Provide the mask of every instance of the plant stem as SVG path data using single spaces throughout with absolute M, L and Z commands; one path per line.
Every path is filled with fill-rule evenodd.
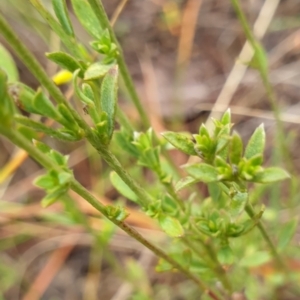
M 217 278 L 221 281 L 224 288 L 231 294 L 232 292 L 232 287 L 230 282 L 225 271 L 222 267 L 218 261 L 215 251 L 212 247 L 201 239 L 197 237 L 197 241 L 199 241 L 203 247 L 206 253 L 208 254 L 210 258 L 209 265 L 214 272 Z M 182 239 L 185 244 L 192 250 L 193 250 L 196 255 L 201 259 L 203 259 L 203 253 L 201 253 L 197 247 L 188 239 L 184 237 Z M 207 260 L 206 263 L 208 263 Z
M 92 131 L 88 125 L 81 117 L 77 112 L 68 102 L 64 96 L 59 89 L 49 77 L 40 64 L 33 55 L 27 48 L 20 40 L 13 31 L 9 24 L 8 24 L 0 13 L 0 32 L 7 42 L 12 48 L 18 57 L 19 57 L 29 70 L 36 78 L 40 83 L 43 86 L 47 89 L 49 93 L 57 103 L 64 104 L 72 114 L 79 126 L 84 129 L 87 135 L 92 135 Z
M 95 144 L 94 141 L 90 140 L 94 147 L 108 164 L 122 179 L 131 189 L 139 198 L 141 206 L 147 207 L 151 202 L 152 204 L 153 200 L 149 194 L 139 185 L 123 167 L 118 160 L 110 150 L 100 145 Z
M 109 218 L 112 222 L 124 231 L 130 236 L 141 243 L 159 257 L 167 261 L 174 267 L 183 273 L 192 280 L 199 286 L 202 291 L 208 291 L 208 294 L 214 299 L 219 299 L 214 292 L 208 289 L 204 283 L 198 278 L 192 274 L 186 269 L 179 264 L 174 260 L 167 254 L 158 248 L 149 241 L 147 240 L 139 233 L 134 229 L 125 223 L 117 220 Z M 100 211 L 99 207 L 98 209 L 99 204 L 98 200 L 76 181 L 71 183 L 71 189 L 87 201 L 98 210 Z M 104 215 L 108 217 L 106 213 Z
M 210 289 L 197 277 L 188 270 L 179 264 L 176 261 L 163 251 L 147 240 L 140 234 L 135 230 L 122 221 L 119 221 L 110 217 L 108 214 L 105 206 L 76 180 L 72 179 L 70 186 L 71 189 L 83 198 L 112 222 L 124 231 L 129 235 L 138 241 L 150 250 L 159 257 L 169 262 L 172 266 L 180 271 L 184 274 L 190 279 L 195 282 L 202 291 L 207 293 L 211 298 L 216 300 L 220 299 L 215 292 Z M 0 126 L 0 133 L 6 137 L 12 142 L 16 145 L 28 152 L 30 156 L 40 163 L 45 169 L 55 170 L 59 172 L 62 171 L 60 166 L 50 159 L 43 153 L 40 150 L 33 146 L 29 140 L 24 137 L 17 131 L 10 128 L 9 129 L 2 126 Z
M 88 1 L 100 23 L 103 28 L 107 28 L 109 32 L 113 42 L 117 45 L 119 54 L 117 57 L 117 61 L 119 66 L 119 69 L 124 81 L 124 83 L 137 110 L 139 113 L 142 122 L 145 128 L 146 129 L 150 127 L 150 121 L 147 114 L 144 109 L 142 105 L 136 90 L 133 83 L 131 76 L 126 65 L 122 49 L 119 44 L 112 27 L 107 16 L 103 6 L 101 0 L 88 0 Z
M 278 267 L 279 268 L 284 271 L 287 272 L 287 269 L 285 264 L 280 256 L 277 251 L 266 230 L 264 226 L 261 221 L 258 221 L 257 226 L 261 234 L 268 245 L 271 253 L 275 260 Z M 251 219 L 254 219 L 255 215 L 255 213 L 253 207 L 248 203 L 245 208 L 245 209 L 247 213 Z
M 197 229 L 195 225 L 190 229 L 200 237 L 196 240 L 200 241 L 201 244 L 205 251 L 209 256 L 211 261 L 213 264 L 213 269 L 216 275 L 220 280 L 227 291 L 231 293 L 232 289 L 231 284 L 227 277 L 227 275 L 225 271 L 222 267 L 217 258 L 217 256 L 214 249 L 211 245 L 212 244 L 207 243 L 200 238 L 201 234 Z M 186 209 L 183 201 L 178 195 L 174 189 L 173 185 L 171 184 L 164 184 L 166 187 L 168 192 L 178 205 L 183 213 L 184 213 Z M 187 238 L 183 237 L 182 239 L 185 244 L 190 248 L 202 259 L 203 257 L 196 248 Z M 193 223 L 193 220 L 189 222 Z

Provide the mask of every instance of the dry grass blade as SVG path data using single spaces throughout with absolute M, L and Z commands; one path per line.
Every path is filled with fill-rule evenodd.
M 45 266 L 39 273 L 24 297 L 21 299 L 26 300 L 35 300 L 40 299 L 63 264 L 75 246 L 77 242 L 78 237 L 72 235 L 66 237 L 62 242 L 63 246 L 58 248 L 52 253 Z M 65 239 L 73 243 L 74 244 L 65 245 L 66 242 Z
M 253 49 L 247 41 L 243 47 L 238 58 L 226 80 L 226 81 L 215 103 L 215 107 L 222 105 L 227 108 L 241 81 L 248 67 L 246 64 L 242 64 L 241 62 L 248 62 L 252 60 L 253 54 Z M 264 4 L 254 25 L 254 33 L 257 38 L 260 39 L 264 36 L 272 19 L 279 4 L 280 0 L 266 0 Z M 210 128 L 213 124 L 210 118 L 218 118 L 221 114 L 213 108 L 207 120 L 207 127 Z
M 126 3 L 127 5 L 128 0 L 122 0 L 119 4 L 115 10 L 113 14 L 110 22 L 112 27 L 114 26 L 121 13 L 125 7 Z
M 186 5 L 183 14 L 182 18 L 180 35 L 178 47 L 177 63 L 178 67 L 181 67 L 187 65 L 190 59 L 191 54 L 192 50 L 195 33 L 197 22 L 197 18 L 202 4 L 202 0 L 189 0 Z

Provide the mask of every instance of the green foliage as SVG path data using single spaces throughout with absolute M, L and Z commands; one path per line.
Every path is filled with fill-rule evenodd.
M 87 32 L 93 37 L 91 53 L 77 42 L 66 5 L 65 0 L 51 0 L 56 18 L 45 8 L 40 0 L 29 0 L 60 38 L 67 49 L 46 54 L 48 59 L 73 74 L 72 87 L 78 100 L 79 112 L 67 101 L 51 80 L 41 76 L 41 87 L 35 91 L 18 80 L 10 56 L 0 73 L 0 132 L 18 146 L 23 148 L 46 169 L 46 173 L 35 180 L 34 184 L 47 192 L 41 203 L 45 208 L 57 201 L 62 201 L 69 216 L 58 216 L 57 222 L 81 224 L 84 228 L 93 233 L 97 242 L 107 245 L 112 235 L 111 227 L 102 237 L 92 230 L 85 217 L 72 201 L 68 193 L 71 188 L 107 218 L 160 257 L 156 271 L 176 270 L 182 272 L 213 299 L 219 299 L 218 293 L 229 299 L 236 287 L 234 273 L 247 270 L 273 260 L 285 272 L 285 265 L 277 250 L 284 251 L 294 236 L 298 222 L 294 219 L 289 220 L 278 234 L 277 247 L 261 220 L 265 209 L 257 199 L 257 207 L 251 201 L 252 186 L 277 182 L 289 178 L 289 173 L 277 167 L 263 168 L 263 153 L 265 146 L 265 133 L 263 125 L 259 126 L 245 145 L 237 132 L 231 132 L 232 127 L 230 110 L 226 111 L 220 120 L 214 120 L 211 131 L 202 123 L 197 134 L 191 135 L 169 131 L 162 134 L 166 141 L 161 141 L 151 127 L 145 132 L 134 131 L 133 126 L 123 115 L 117 115 L 119 70 L 128 89 L 135 95 L 135 91 L 126 75 L 122 53 L 110 27 L 106 28 L 99 25 L 107 23 L 107 17 L 102 14 L 102 3 L 92 0 L 71 0 L 72 7 L 78 19 Z M 72 142 L 84 139 L 96 150 L 113 170 L 110 174 L 110 181 L 117 192 L 137 205 L 160 226 L 167 236 L 165 252 L 124 223 L 129 214 L 124 207 L 117 205 L 104 205 L 76 181 L 67 163 L 68 158 L 41 141 L 36 132 L 41 132 L 55 139 Z M 196 156 L 197 162 L 183 166 L 184 177 L 173 167 L 167 154 L 168 143 L 188 156 Z M 28 51 L 20 46 L 4 27 L 0 18 L 0 31 L 23 60 L 29 59 L 33 74 L 45 74 Z M 144 176 L 135 179 L 111 151 L 118 152 L 121 161 L 130 155 L 129 164 L 133 163 Z M 263 51 L 257 43 L 254 57 L 260 68 L 266 70 Z M 55 124 L 50 128 L 41 121 L 20 115 L 22 111 L 52 120 Z M 129 264 L 130 278 L 134 281 L 145 275 L 133 264 Z M 152 298 L 144 277 L 144 287 L 136 291 L 135 297 Z M 265 250 L 254 234 L 259 231 L 269 249 Z M 220 284 L 219 292 L 215 293 L 215 284 L 218 280 Z M 116 116 L 121 130 L 115 131 Z M 0 60 L 8 54 L 0 49 Z
M 3 45 L 0 44 L 0 65 L 2 70 L 7 74 L 7 78 L 8 82 L 14 82 L 18 80 L 19 78 L 19 76 L 18 71 L 13 59 L 10 54 Z
M 59 21 L 63 29 L 69 36 L 74 37 L 74 32 L 69 16 L 67 9 L 66 2 L 65 0 L 52 0 L 52 3 L 55 14 Z
M 82 66 L 75 58 L 68 54 L 63 52 L 53 52 L 51 53 L 46 53 L 47 58 L 54 62 L 61 67 L 73 73 L 74 72 L 78 69 L 80 69 L 79 76 L 83 78 L 84 70 L 82 67 Z
M 78 19 L 89 34 L 95 38 L 99 38 L 101 35 L 102 30 L 101 26 L 96 17 L 94 12 L 90 6 L 89 2 L 86 0 L 71 0 L 72 6 L 76 15 Z

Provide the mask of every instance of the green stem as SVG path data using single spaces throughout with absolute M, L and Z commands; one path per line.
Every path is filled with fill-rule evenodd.
M 206 261 L 214 272 L 216 276 L 222 283 L 224 288 L 231 294 L 232 292 L 232 287 L 230 282 L 225 271 L 222 267 L 218 261 L 215 251 L 211 245 L 205 242 L 199 237 L 197 239 L 201 244 L 203 248 L 208 255 L 210 259 L 208 263 L 208 261 Z M 201 259 L 203 259 L 203 253 L 201 253 L 197 247 L 188 239 L 184 237 L 182 239 L 185 244 L 192 250 L 193 250 L 196 255 Z
M 182 212 L 185 212 L 186 209 L 183 201 L 177 194 L 175 191 L 173 186 L 172 183 L 163 183 L 166 188 L 168 192 L 171 196 L 176 202 L 180 208 Z
M 77 181 L 74 178 L 71 182 L 70 187 L 71 189 L 83 198 L 112 222 L 124 231 L 130 236 L 141 243 L 159 257 L 169 262 L 172 266 L 180 271 L 184 274 L 190 279 L 195 282 L 202 291 L 207 293 L 211 298 L 216 300 L 220 299 L 215 292 L 210 289 L 197 277 L 188 270 L 182 266 L 176 261 L 163 251 L 147 240 L 140 234 L 135 230 L 129 226 L 125 223 L 111 218 L 107 213 L 106 206 L 104 205 Z M 31 144 L 28 140 L 15 130 L 10 129 L 0 126 L 0 133 L 6 137 L 12 142 L 16 145 L 28 152 L 30 156 L 40 163 L 44 168 L 52 170 L 53 169 L 59 172 L 62 171 L 60 166 L 59 166 L 38 149 Z
M 210 259 L 213 264 L 213 269 L 217 277 L 219 278 L 223 285 L 226 290 L 231 293 L 232 289 L 231 284 L 227 277 L 227 275 L 225 271 L 222 267 L 217 258 L 217 256 L 214 249 L 211 245 L 210 243 L 206 243 L 200 238 L 201 234 L 197 229 L 196 226 L 192 226 L 192 229 L 196 234 L 199 238 L 197 239 L 201 244 L 205 251 L 208 255 Z M 183 213 L 185 212 L 186 208 L 185 208 L 183 200 L 179 197 L 177 193 L 176 193 L 172 184 L 164 184 L 166 187 L 168 192 L 178 205 Z M 202 259 L 203 257 L 201 253 L 199 253 L 199 252 L 189 240 L 183 237 L 182 239 L 185 244 L 189 247 Z
M 133 83 L 131 76 L 126 65 L 122 49 L 119 44 L 116 37 L 112 27 L 111 27 L 110 23 L 103 6 L 101 0 L 88 0 L 88 1 L 100 23 L 103 28 L 107 28 L 109 32 L 113 42 L 117 45 L 119 54 L 117 57 L 117 61 L 119 66 L 120 73 L 121 73 L 126 87 L 136 108 L 140 115 L 142 121 L 145 128 L 146 129 L 150 127 L 150 121 L 147 114 L 144 109 L 142 105 L 136 90 Z
M 288 272 L 285 264 L 280 256 L 277 251 L 266 230 L 264 226 L 261 221 L 258 221 L 257 226 L 260 232 L 267 244 L 269 248 L 271 253 L 275 260 L 278 267 L 279 268 L 284 271 L 287 272 Z M 247 213 L 251 219 L 254 219 L 255 215 L 255 212 L 252 206 L 248 203 L 245 208 L 245 209 Z
M 139 185 L 123 167 L 118 160 L 110 150 L 100 145 L 95 144 L 94 141 L 90 140 L 94 147 L 108 164 L 122 179 L 132 190 L 139 198 L 140 202 L 142 206 L 147 207 L 151 202 L 152 204 L 153 200 L 149 194 Z
M 27 48 L 20 40 L 13 31 L 9 25 L 0 13 L 0 32 L 7 42 L 12 48 L 18 57 L 19 57 L 29 70 L 36 78 L 40 83 L 43 86 L 47 89 L 49 93 L 57 103 L 61 103 L 65 105 L 69 110 L 72 114 L 78 124 L 85 130 L 88 135 L 92 135 L 92 131 L 88 125 L 81 117 L 77 112 L 68 102 L 63 95 L 59 89 L 49 77 L 40 64 L 33 55 Z

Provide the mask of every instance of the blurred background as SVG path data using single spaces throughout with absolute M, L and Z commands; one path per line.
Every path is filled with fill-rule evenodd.
M 257 71 L 247 66 L 252 54 L 245 44 L 245 36 L 229 1 L 218 0 L 102 0 L 124 52 L 125 58 L 143 103 L 147 108 L 154 130 L 159 133 L 166 130 L 197 132 L 200 124 L 212 116 L 217 117 L 230 106 L 235 127 L 244 139 L 248 138 L 256 127 L 263 122 L 267 132 L 266 165 L 275 164 L 286 168 L 295 175 L 290 186 L 279 185 L 256 190 L 256 195 L 262 197 L 273 208 L 266 212 L 266 218 L 274 222 L 299 214 L 299 172 L 300 168 L 299 139 L 300 107 L 299 103 L 300 81 L 300 0 L 251 0 L 241 1 L 248 20 L 267 51 L 270 69 L 269 76 L 277 95 L 278 104 L 285 131 L 285 142 L 289 151 L 286 157 L 280 156 L 276 142 L 275 122 L 271 106 Z M 176 273 L 155 273 L 154 268 L 157 261 L 155 257 L 135 241 L 114 228 L 74 194 L 70 194 L 78 205 L 79 211 L 87 217 L 90 230 L 85 228 L 64 212 L 64 207 L 58 203 L 47 209 L 42 209 L 39 202 L 44 193 L 32 185 L 33 178 L 42 173 L 40 166 L 7 141 L 0 138 L 0 299 L 14 300 L 55 299 L 111 299 L 115 300 L 132 299 L 198 299 L 195 287 Z M 58 70 L 55 65 L 45 59 L 45 52 L 57 51 L 60 47 L 60 42 L 26 0 L 1 0 L 0 11 L 52 77 Z M 126 203 L 109 183 L 109 170 L 92 148 L 81 142 L 68 144 L 46 139 L 47 143 L 65 154 L 70 154 L 70 163 L 78 180 L 87 187 L 105 204 L 120 200 Z M 128 203 L 130 215 L 127 221 L 156 242 L 164 243 L 165 239 L 153 221 Z M 122 109 L 139 128 L 139 116 L 125 93 L 121 88 L 119 101 Z M 35 89 L 39 84 L 12 52 L 17 65 L 21 81 Z M 75 18 L 70 5 L 70 15 L 77 35 L 83 44 L 87 45 L 91 40 Z M 121 160 L 131 173 L 139 177 L 139 172 L 129 157 L 122 156 Z M 178 165 L 188 162 L 185 155 L 173 151 L 172 156 Z M 253 271 L 264 279 L 267 271 L 262 267 Z M 278 299 L 291 299 L 283 289 Z M 61 88 L 68 95 L 70 88 L 67 84 Z M 5 40 L 0 38 L 0 42 L 10 50 Z M 51 1 L 43 1 L 50 10 Z M 244 299 L 242 294 L 237 294 L 235 299 Z M 115 148 L 115 154 L 122 153 L 121 149 Z M 280 215 L 273 213 L 280 207 Z M 299 242 L 299 232 L 295 237 Z

